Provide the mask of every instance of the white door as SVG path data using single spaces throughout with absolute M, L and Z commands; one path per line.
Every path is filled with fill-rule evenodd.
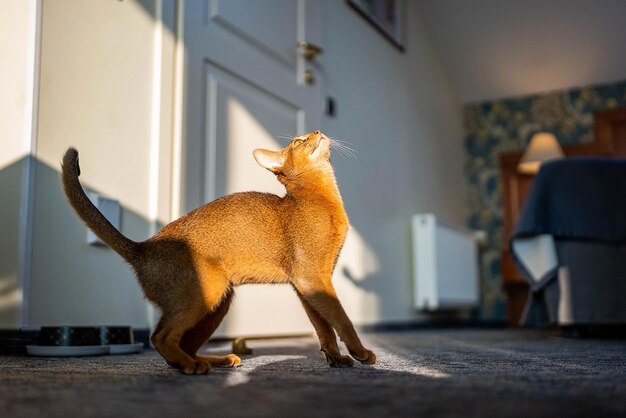
M 187 211 L 221 196 L 235 192 L 252 190 L 284 194 L 284 189 L 272 174 L 257 165 L 252 156 L 254 148 L 280 149 L 288 143 L 279 136 L 291 136 L 320 128 L 322 103 L 319 75 L 314 60 L 307 60 L 297 46 L 300 40 L 319 45 L 319 0 L 194 0 L 185 2 L 184 38 L 185 44 L 185 181 L 185 207 Z M 217 334 L 230 336 L 275 335 L 311 332 L 312 328 L 293 290 L 287 285 L 253 285 L 238 287 L 233 304 Z M 305 80 L 304 73 L 307 69 L 312 71 L 317 80 L 312 84 Z

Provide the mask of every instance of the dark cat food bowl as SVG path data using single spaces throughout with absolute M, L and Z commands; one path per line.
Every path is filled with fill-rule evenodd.
M 143 343 L 134 343 L 133 332 L 132 328 L 128 326 L 47 326 L 40 329 L 38 340 L 39 345 L 29 345 L 25 348 L 30 355 L 50 357 L 71 356 L 82 356 L 112 354 L 127 354 L 140 353 L 143 349 Z
M 128 326 L 100 326 L 100 344 L 105 345 L 134 344 L 133 332 L 132 328 Z
M 47 326 L 40 329 L 38 341 L 40 346 L 94 346 L 101 345 L 100 327 L 80 326 Z
M 101 344 L 108 346 L 110 354 L 129 354 L 138 353 L 143 350 L 143 343 L 135 343 L 134 340 L 132 327 L 126 326 L 102 326 L 100 329 L 100 336 Z
M 47 326 L 41 328 L 38 340 L 40 346 L 90 346 L 120 344 L 134 344 L 132 327 L 126 326 L 100 326 L 96 327 L 90 326 Z

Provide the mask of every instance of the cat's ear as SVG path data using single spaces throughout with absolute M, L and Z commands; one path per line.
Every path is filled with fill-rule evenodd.
M 257 149 L 253 151 L 253 155 L 257 163 L 261 166 L 274 173 L 278 173 L 284 163 L 284 158 L 281 152 L 272 151 L 263 149 Z

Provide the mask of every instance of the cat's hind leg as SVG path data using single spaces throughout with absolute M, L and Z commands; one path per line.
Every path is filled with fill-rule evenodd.
M 202 315 L 197 309 L 191 309 L 184 311 L 171 314 L 165 310 L 155 331 L 151 336 L 151 340 L 156 349 L 164 358 L 169 365 L 177 368 L 186 374 L 205 374 L 209 372 L 211 368 L 211 364 L 209 362 L 190 356 L 179 347 L 179 343 L 186 330 L 190 328 L 201 319 Z
M 223 299 L 213 311 L 207 314 L 197 323 L 190 329 L 186 331 L 181 339 L 180 344 L 181 349 L 186 352 L 189 356 L 203 360 L 209 363 L 213 366 L 236 367 L 240 365 L 241 361 L 239 357 L 233 354 L 225 356 L 210 356 L 196 355 L 199 349 L 210 337 L 219 325 L 228 311 L 234 294 L 233 289 L 228 289 Z

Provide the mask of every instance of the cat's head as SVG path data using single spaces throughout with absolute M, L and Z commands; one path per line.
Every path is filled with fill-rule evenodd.
M 254 150 L 253 155 L 258 164 L 277 175 L 282 183 L 283 182 L 296 179 L 304 174 L 327 173 L 332 173 L 332 168 L 330 164 L 330 150 L 331 142 L 329 138 L 320 131 L 315 131 L 311 133 L 295 137 L 286 147 L 279 151 L 273 151 L 262 149 L 258 149 Z

